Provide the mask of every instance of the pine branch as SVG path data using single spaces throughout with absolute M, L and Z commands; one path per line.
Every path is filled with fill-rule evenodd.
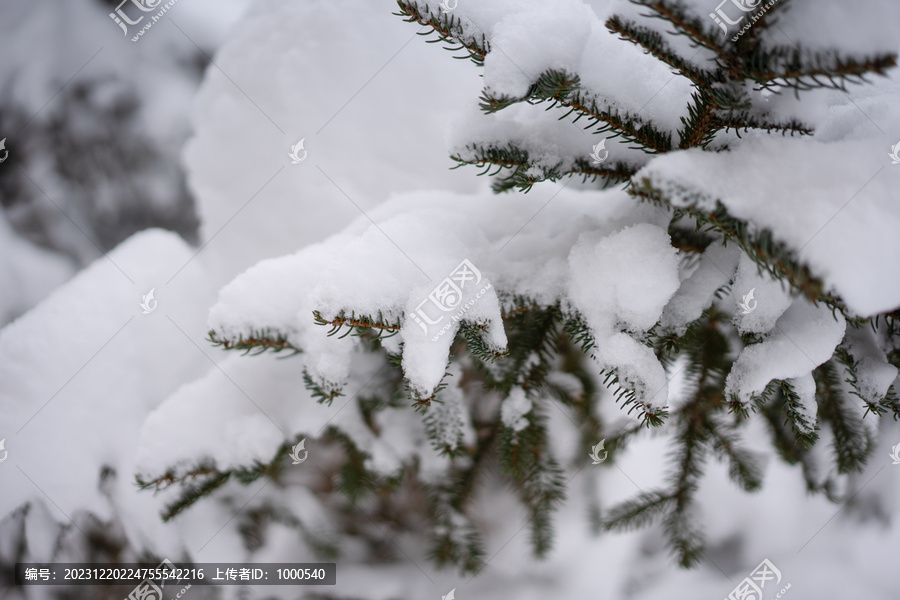
M 641 529 L 651 524 L 664 513 L 671 508 L 674 503 L 674 499 L 671 492 L 656 491 L 648 493 L 641 493 L 634 499 L 623 502 L 609 511 L 602 527 L 607 531 L 614 531 L 623 532 Z
M 316 325 L 332 327 L 327 333 L 329 337 L 340 333 L 345 326 L 347 330 L 340 335 L 339 339 L 352 335 L 374 340 L 391 337 L 397 334 L 402 327 L 398 318 L 392 323 L 388 322 L 384 315 L 380 311 L 376 317 L 369 315 L 357 315 L 352 310 L 349 316 L 342 310 L 330 320 L 323 317 L 319 311 L 314 310 L 313 315 Z M 387 331 L 389 335 L 382 335 Z
M 716 199 L 714 211 L 706 212 L 698 209 L 696 205 L 705 203 L 706 199 L 699 191 L 681 188 L 676 195 L 689 199 L 688 206 L 678 207 L 708 231 L 712 231 L 735 243 L 762 269 L 769 273 L 773 278 L 787 282 L 793 289 L 814 303 L 822 302 L 834 310 L 849 316 L 848 311 L 840 299 L 826 292 L 823 282 L 812 274 L 808 266 L 797 261 L 794 253 L 783 244 L 776 241 L 769 230 L 763 229 L 752 232 L 746 223 L 731 216 L 723 204 Z M 629 194 L 660 206 L 669 207 L 669 202 L 665 195 L 651 184 L 648 178 L 644 177 L 633 183 L 629 190 Z M 680 187 L 672 183 L 672 187 Z
M 426 40 L 430 43 L 444 43 L 450 45 L 444 47 L 451 52 L 463 51 L 464 55 L 453 58 L 468 59 L 478 66 L 483 67 L 484 59 L 490 51 L 490 44 L 483 32 L 477 32 L 475 26 L 450 13 L 441 12 L 437 16 L 429 9 L 426 15 L 421 9 L 416 1 L 398 0 L 399 12 L 393 14 L 403 17 L 406 22 L 415 22 L 431 29 L 430 31 L 418 34 L 425 36 L 435 34 L 438 39 Z
M 896 66 L 896 54 L 877 54 L 860 58 L 852 57 L 843 58 L 833 51 L 810 52 L 797 45 L 793 47 L 778 46 L 766 49 L 760 49 L 745 57 L 740 74 L 766 89 L 791 88 L 797 92 L 820 88 L 838 89 L 846 92 L 847 83 L 866 83 L 864 76 L 868 74 L 886 75 L 887 70 Z
M 606 21 L 605 25 L 611 31 L 619 34 L 621 39 L 629 41 L 640 46 L 648 53 L 671 67 L 677 72 L 691 80 L 698 88 L 705 89 L 723 81 L 721 73 L 708 71 L 700 68 L 679 56 L 665 41 L 660 33 L 651 29 L 623 19 L 618 16 L 614 16 Z
M 262 330 L 253 332 L 250 336 L 245 338 L 242 334 L 236 339 L 228 339 L 219 336 L 214 330 L 209 330 L 208 335 L 208 341 L 214 346 L 221 347 L 225 350 L 236 350 L 243 351 L 244 355 L 258 355 L 270 350 L 277 353 L 287 350 L 293 354 L 300 354 L 302 350 L 292 345 L 285 334 L 279 333 L 274 335 L 270 332 Z
M 343 386 L 337 383 L 326 381 L 322 379 L 316 380 L 312 377 L 306 368 L 303 368 L 303 379 L 306 389 L 310 391 L 312 396 L 317 399 L 318 403 L 330 406 L 335 398 L 343 396 Z
M 834 450 L 839 474 L 863 470 L 874 443 L 862 423 L 860 418 L 856 418 L 853 408 L 849 406 L 847 399 L 841 390 L 837 366 L 830 360 L 820 366 L 813 372 L 817 387 L 817 395 L 819 399 L 820 419 L 830 425 L 834 436 Z
M 801 400 L 791 384 L 782 380 L 776 380 L 775 383 L 784 401 L 784 409 L 787 416 L 787 421 L 791 423 L 796 440 L 804 447 L 812 446 L 818 439 L 817 426 L 815 422 L 810 423 L 801 407 Z

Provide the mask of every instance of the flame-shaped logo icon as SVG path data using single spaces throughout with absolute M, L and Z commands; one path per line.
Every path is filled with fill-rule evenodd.
M 305 449 L 305 445 L 306 437 L 296 445 L 292 447 L 292 451 L 289 455 L 292 459 L 294 465 L 299 464 L 303 462 L 307 459 L 308 453 Z M 301 459 L 298 453 L 302 450 L 304 453 Z
M 900 164 L 900 140 L 898 143 L 892 147 L 892 151 L 889 155 L 892 160 L 892 164 Z
M 305 137 L 291 147 L 291 151 L 289 155 L 292 159 L 292 164 L 298 164 L 304 160 L 307 156 L 307 152 L 304 148 Z M 302 150 L 302 156 L 299 154 Z
M 140 305 L 143 310 L 143 314 L 148 314 L 152 312 L 157 306 L 158 302 L 155 300 L 154 295 L 155 288 L 152 288 L 148 293 L 142 296 L 142 301 Z
M 742 297 L 742 302 L 738 303 L 738 307 L 742 309 L 743 314 L 748 314 L 752 312 L 756 308 L 758 303 L 754 300 L 754 296 L 755 288 L 752 288 L 748 293 Z M 750 304 L 752 301 L 752 305 Z
M 0 150 L 4 151 L 3 152 L 3 156 L 0 159 L 0 163 L 4 162 L 7 158 L 9 153 L 9 151 L 5 149 L 5 144 L 6 138 L 3 138 L 0 142 Z
M 444 595 L 442 595 L 442 600 L 455 600 L 455 588 L 453 588 L 448 594 Z
M 445 14 L 455 9 L 458 5 L 458 0 L 442 0 L 440 7 L 443 13 Z
M 1 456 L 0 459 L 0 463 L 4 462 L 7 459 L 8 455 L 8 451 L 5 450 L 5 444 L 6 438 L 5 438 L 1 440 L 0 441 L 0 448 L 3 452 L 2 458 Z
M 608 157 L 609 153 L 605 148 L 606 138 L 603 138 L 599 143 L 593 146 L 591 156 L 593 164 L 598 165 L 604 161 Z
M 892 452 L 890 455 L 893 461 L 892 465 L 896 465 L 900 464 L 900 443 L 892 447 Z M 2 442 L 0 442 L 0 448 L 2 448 Z
M 599 443 L 592 447 L 592 451 L 588 456 L 593 460 L 592 464 L 595 465 L 599 464 L 606 460 L 608 453 L 604 448 L 605 438 L 599 442 Z M 599 451 L 604 451 L 602 458 L 599 455 Z

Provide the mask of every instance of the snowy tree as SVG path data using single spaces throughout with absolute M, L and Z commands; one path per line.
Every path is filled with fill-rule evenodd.
M 440 193 L 397 197 L 322 244 L 258 264 L 224 288 L 210 316 L 210 341 L 228 351 L 293 353 L 310 395 L 327 408 L 344 396 L 348 402 L 317 427 L 305 422 L 264 461 L 203 461 L 140 477 L 141 486 L 157 489 L 181 482 L 184 491 L 163 513 L 169 519 L 229 481 L 281 480 L 285 454 L 303 438 L 342 450 L 342 458 L 319 473 L 352 503 L 375 498 L 378 513 L 401 530 L 425 519 L 434 561 L 477 573 L 485 556 L 471 508 L 473 489 L 496 459 L 527 510 L 534 552 L 542 556 L 552 545 L 551 517 L 571 475 L 554 453 L 547 412 L 564 406 L 585 450 L 568 468 L 585 468 L 591 446 L 602 438 L 613 457 L 648 426 L 672 433 L 671 462 L 667 484 L 596 515 L 595 525 L 618 531 L 659 521 L 680 565 L 698 563 L 705 547 L 693 504 L 708 458 L 724 460 L 734 481 L 749 492 L 762 486 L 761 464 L 742 444 L 743 433 L 758 415 L 783 460 L 801 467 L 809 490 L 842 499 L 840 480 L 862 469 L 873 448 L 879 418 L 900 415 L 896 394 L 900 284 L 896 270 L 896 175 L 886 170 L 886 140 L 817 130 L 802 118 L 805 94 L 858 84 L 895 66 L 896 55 L 851 38 L 834 47 L 796 42 L 778 26 L 782 15 L 801 8 L 787 1 L 759 11 L 740 32 L 706 17 L 698 3 L 639 0 L 630 8 L 617 5 L 602 27 L 591 9 L 575 1 L 545 6 L 518 2 L 513 15 L 496 3 L 452 6 L 399 0 L 399 13 L 484 70 L 481 114 L 471 114 L 454 129 L 452 160 L 493 173 L 495 192 L 530 189 L 540 181 L 580 178 L 586 185 L 552 196 L 553 212 L 536 232 L 512 216 L 521 212 L 518 196 L 491 200 Z M 810 453 L 825 429 L 832 441 L 834 470 L 821 474 Z M 606 386 L 633 421 L 614 423 L 600 416 Z M 331 501 L 346 533 L 358 527 L 337 498 Z M 274 505 L 261 510 L 260 519 L 287 520 Z
M 894 501 L 900 486 L 887 455 L 897 435 L 895 312 L 898 306 L 896 172 L 888 157 L 900 128 L 896 36 L 900 7 L 884 0 L 847 3 L 792 0 L 744 14 L 736 3 L 506 0 L 394 2 L 256 0 L 211 62 L 195 102 L 192 138 L 182 154 L 200 223 L 196 248 L 169 232 L 145 231 L 131 236 L 0 332 L 0 425 L 9 454 L 0 471 L 0 597 L 51 597 L 41 586 L 4 589 L 15 561 L 336 561 L 336 587 L 191 588 L 200 597 L 439 598 L 455 587 L 457 598 L 722 597 L 766 555 L 808 597 L 880 597 L 899 588 L 890 566 L 897 532 Z M 147 315 L 137 304 L 152 287 L 160 303 Z M 61 592 L 68 597 L 98 597 L 79 587 Z M 469 164 L 494 175 L 479 179 Z

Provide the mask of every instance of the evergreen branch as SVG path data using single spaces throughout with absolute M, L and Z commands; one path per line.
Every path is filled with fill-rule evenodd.
M 698 45 L 713 51 L 721 57 L 727 53 L 723 43 L 723 37 L 716 29 L 707 26 L 706 22 L 688 13 L 682 4 L 665 0 L 631 0 L 631 3 L 651 9 L 655 14 L 645 15 L 651 18 L 656 18 L 664 21 L 669 25 L 674 26 L 676 30 L 673 34 L 687 36 L 694 45 Z
M 472 165 L 483 169 L 477 176 L 496 177 L 492 187 L 496 194 L 516 188 L 524 192 L 529 191 L 534 184 L 543 181 L 556 181 L 566 176 L 582 176 L 582 181 L 604 179 L 603 188 L 613 183 L 626 183 L 637 172 L 637 168 L 618 161 L 612 166 L 598 166 L 582 157 L 576 158 L 569 169 L 561 169 L 562 161 L 553 166 L 542 165 L 536 166 L 527 151 L 509 140 L 504 147 L 471 143 L 466 146 L 466 155 L 459 153 L 452 154 L 449 158 L 458 163 L 453 169 L 466 165 Z M 497 177 L 501 173 L 507 173 L 501 177 Z
M 698 147 L 706 148 L 712 141 L 716 132 L 715 104 L 708 94 L 694 92 L 692 96 L 692 102 L 688 104 L 688 118 L 680 117 L 683 127 L 679 132 L 679 148 L 683 149 L 693 147 Z
M 590 123 L 584 129 L 598 126 L 601 122 L 605 124 L 594 131 L 597 133 L 603 133 L 612 130 L 616 132 L 608 139 L 613 139 L 620 136 L 627 141 L 638 145 L 639 149 L 649 154 L 662 153 L 672 150 L 672 141 L 670 133 L 664 133 L 658 129 L 652 123 L 641 120 L 638 116 L 627 113 L 620 113 L 618 109 L 610 107 L 602 108 L 598 106 L 596 96 L 590 95 L 586 92 L 576 91 L 569 97 L 561 99 L 559 103 L 570 108 L 579 114 L 575 121 L 584 116 L 588 117 Z
M 788 133 L 792 136 L 795 134 L 800 135 L 812 135 L 815 131 L 810 127 L 796 120 L 781 123 L 765 121 L 752 115 L 747 112 L 740 113 L 733 113 L 723 117 L 718 115 L 714 121 L 716 128 L 725 130 L 727 132 L 733 128 L 740 139 L 740 130 L 747 131 L 751 129 L 763 130 L 769 133 L 772 131 L 779 131 L 784 135 Z
M 900 407 L 895 393 L 890 387 L 886 394 L 879 398 L 867 392 L 860 383 L 859 376 L 860 361 L 854 358 L 845 345 L 840 345 L 835 351 L 834 356 L 846 369 L 847 377 L 844 381 L 850 385 L 852 389 L 850 393 L 858 397 L 866 407 L 865 417 L 870 412 L 879 417 L 887 413 L 892 413 L 896 416 L 900 414 Z
M 782 380 L 776 380 L 775 382 L 784 401 L 785 412 L 788 420 L 791 424 L 797 441 L 804 447 L 812 446 L 818 439 L 817 426 L 815 422 L 810 422 L 801 407 L 801 400 L 791 384 Z
M 817 386 L 820 420 L 829 423 L 834 436 L 834 450 L 839 474 L 862 471 L 874 444 L 860 419 L 856 419 L 853 409 L 847 405 L 847 400 L 841 389 L 837 366 L 830 360 L 816 368 L 813 373 Z
M 326 381 L 322 379 L 316 380 L 312 377 L 306 368 L 304 367 L 302 376 L 306 389 L 310 391 L 312 396 L 317 399 L 318 403 L 330 406 L 335 398 L 343 396 L 343 385 L 337 383 Z
M 342 310 L 330 320 L 323 317 L 319 311 L 313 310 L 313 316 L 316 324 L 322 326 L 331 326 L 327 334 L 329 337 L 340 333 L 343 328 L 347 326 L 347 331 L 338 337 L 343 338 L 351 334 L 369 339 L 387 338 L 397 334 L 401 328 L 399 318 L 393 323 L 388 323 L 380 311 L 377 317 L 369 315 L 357 315 L 353 311 L 349 316 Z M 387 331 L 389 335 L 382 335 Z
M 797 92 L 820 88 L 838 89 L 846 92 L 846 83 L 865 83 L 864 75 L 873 73 L 884 76 L 887 70 L 896 66 L 896 54 L 880 54 L 859 58 L 852 57 L 843 58 L 833 51 L 810 53 L 798 45 L 794 47 L 779 46 L 765 49 L 760 48 L 746 57 L 740 73 L 766 89 L 791 88 Z
M 710 420 L 706 420 L 706 428 L 710 435 L 712 447 L 719 455 L 728 459 L 730 478 L 739 484 L 745 492 L 754 492 L 761 489 L 763 472 L 759 463 L 754 459 L 752 454 L 742 449 L 737 444 L 739 438 L 732 432 L 724 430 L 723 425 L 715 424 Z
M 437 39 L 428 41 L 433 44 L 441 42 L 452 45 L 445 48 L 451 51 L 463 50 L 465 54 L 453 58 L 469 59 L 479 67 L 483 67 L 485 57 L 490 51 L 490 44 L 483 32 L 479 35 L 471 30 L 478 28 L 451 13 L 440 12 L 437 16 L 429 9 L 426 15 L 416 1 L 398 0 L 399 12 L 393 14 L 403 17 L 406 22 L 415 22 L 423 26 L 432 28 L 430 32 L 419 35 L 437 34 Z
M 600 166 L 583 158 L 579 158 L 574 161 L 572 168 L 564 172 L 563 175 L 575 176 L 582 175 L 582 183 L 586 183 L 589 178 L 594 183 L 598 178 L 602 179 L 601 189 L 608 187 L 615 184 L 628 183 L 633 176 L 638 170 L 637 168 L 620 161 L 607 165 Z
M 270 350 L 277 353 L 287 350 L 293 354 L 300 354 L 303 350 L 294 346 L 288 341 L 287 335 L 280 333 L 274 336 L 266 330 L 254 331 L 250 336 L 245 338 L 242 333 L 237 339 L 229 339 L 221 337 L 213 330 L 209 330 L 208 335 L 208 340 L 213 346 L 220 347 L 226 350 L 234 350 L 243 351 L 243 355 L 258 355 Z
M 688 206 L 678 207 L 695 219 L 699 226 L 705 227 L 707 231 L 713 231 L 736 244 L 762 269 L 769 273 L 773 278 L 785 281 L 794 289 L 812 302 L 821 302 L 845 315 L 850 314 L 840 299 L 826 292 L 823 282 L 812 274 L 808 266 L 797 261 L 793 252 L 780 242 L 776 241 L 769 230 L 763 229 L 752 232 L 746 223 L 731 216 L 723 204 L 717 200 L 713 211 L 707 212 L 697 208 L 705 199 L 702 193 L 672 184 L 672 186 L 680 188 L 676 194 L 681 197 L 689 199 Z M 629 190 L 629 194 L 667 208 L 669 203 L 665 195 L 651 184 L 648 178 L 644 177 L 633 183 Z
M 549 102 L 548 110 L 558 105 L 570 109 L 560 119 L 564 118 L 573 113 L 578 113 L 573 122 L 577 122 L 582 118 L 587 118 L 588 124 L 584 129 L 596 128 L 595 133 L 615 132 L 609 139 L 621 136 L 629 142 L 637 144 L 636 148 L 650 154 L 664 152 L 672 148 L 671 134 L 659 131 L 653 123 L 642 120 L 636 115 L 620 113 L 618 109 L 611 106 L 600 108 L 597 95 L 581 88 L 579 77 L 560 70 L 550 69 L 545 71 L 532 83 L 524 96 L 516 97 L 505 95 L 495 95 L 485 90 L 482 95 L 480 107 L 487 113 L 497 112 L 513 104 L 526 101 L 534 104 Z
M 217 472 L 212 474 L 199 484 L 186 486 L 182 493 L 176 501 L 166 505 L 161 514 L 162 520 L 167 522 L 188 508 L 202 498 L 208 495 L 226 483 L 232 474 L 231 472 Z
M 197 468 L 190 470 L 179 476 L 175 475 L 174 471 L 168 471 L 164 475 L 148 480 L 143 479 L 140 475 L 136 475 L 135 481 L 141 490 L 153 488 L 155 492 L 164 490 L 176 483 L 183 484 L 190 480 L 219 472 L 211 462 L 204 462 Z
M 651 29 L 623 19 L 614 15 L 606 21 L 605 25 L 611 31 L 619 34 L 621 39 L 629 41 L 640 46 L 648 53 L 671 67 L 679 73 L 689 79 L 700 89 L 707 89 L 716 83 L 720 83 L 723 79 L 720 73 L 707 71 L 696 66 L 679 56 L 664 40 L 661 34 Z
M 635 499 L 623 502 L 610 510 L 603 523 L 603 528 L 607 531 L 625 532 L 644 528 L 656 520 L 661 514 L 670 509 L 674 502 L 672 492 L 655 491 L 648 493 L 641 492 Z

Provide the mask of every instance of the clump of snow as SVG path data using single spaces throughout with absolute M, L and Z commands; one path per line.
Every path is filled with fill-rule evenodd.
M 656 399 L 657 394 L 666 388 L 666 374 L 652 349 L 619 329 L 637 333 L 648 331 L 659 319 L 666 304 L 679 288 L 677 256 L 667 233 L 659 227 L 647 223 L 630 226 L 605 238 L 591 233 L 582 235 L 572 249 L 569 260 L 571 276 L 569 291 L 571 303 L 581 314 L 590 326 L 596 342 L 594 357 L 601 369 L 617 370 L 620 378 L 635 388 L 638 396 L 642 401 L 655 406 L 665 406 L 667 394 L 663 392 L 661 401 Z
M 739 257 L 743 255 L 735 245 L 727 247 L 720 242 L 715 242 L 706 248 L 696 269 L 683 281 L 675 294 L 664 308 L 661 323 L 663 330 L 672 331 L 679 336 L 684 334 L 689 324 L 699 318 L 704 310 L 710 306 L 715 298 L 715 292 L 729 283 L 738 265 Z
M 8 457 L 0 471 L 0 515 L 6 515 L 22 504 L 52 502 L 48 509 L 54 520 L 68 524 L 67 516 L 86 510 L 105 520 L 113 514 L 109 499 L 97 485 L 99 468 L 106 465 L 119 475 L 108 484 L 111 496 L 135 513 L 134 528 L 151 532 L 158 522 L 153 497 L 139 494 L 132 481 L 138 432 L 149 411 L 184 380 L 201 374 L 209 362 L 173 323 L 195 322 L 203 315 L 202 305 L 211 301 L 214 292 L 202 278 L 194 278 L 189 289 L 164 285 L 174 266 L 188 260 L 194 252 L 177 234 L 160 230 L 148 230 L 135 235 L 52 292 L 42 303 L 0 330 L 0 439 L 5 438 Z M 153 312 L 143 315 L 142 296 L 155 286 L 157 303 Z M 160 442 L 168 445 L 172 440 L 165 437 Z
M 858 391 L 865 401 L 875 403 L 883 399 L 900 372 L 897 368 L 888 362 L 884 352 L 878 345 L 871 330 L 865 329 L 850 328 L 847 332 L 844 342 L 852 358 L 858 362 L 856 384 Z
M 765 271 L 761 271 L 759 267 L 749 256 L 742 252 L 732 289 L 732 293 L 735 304 L 734 323 L 740 333 L 766 333 L 773 328 L 777 320 L 791 305 L 791 297 L 785 283 L 774 279 Z
M 525 429 L 528 425 L 527 414 L 532 410 L 533 406 L 531 399 L 528 398 L 525 391 L 519 386 L 512 388 L 508 397 L 504 399 L 501 405 L 501 420 L 505 426 L 517 432 Z
M 695 199 L 700 210 L 713 210 L 715 200 L 720 201 L 732 216 L 751 223 L 750 231 L 766 229 L 824 281 L 828 290 L 835 292 L 844 300 L 850 310 L 861 316 L 870 316 L 900 306 L 900 270 L 895 268 L 893 257 L 900 255 L 900 238 L 895 233 L 900 227 L 900 210 L 894 199 L 900 184 L 900 170 L 890 168 L 888 156 L 889 144 L 872 139 L 827 143 L 806 139 L 774 137 L 762 137 L 747 140 L 729 152 L 715 153 L 695 149 L 675 152 L 656 158 L 634 176 L 637 181 L 644 179 L 664 193 L 673 193 L 676 205 L 685 205 Z M 690 191 L 696 191 L 700 196 L 693 198 Z
M 600 106 L 648 118 L 664 130 L 675 133 L 681 126 L 681 117 L 688 117 L 687 106 L 692 88 L 689 79 L 672 72 L 670 68 L 635 45 L 624 42 L 604 26 L 604 20 L 616 8 L 597 5 L 596 10 L 579 0 L 562 0 L 552 3 L 534 0 L 460 5 L 455 14 L 468 20 L 466 35 L 486 33 L 492 46 L 484 61 L 484 91 L 497 96 L 523 97 L 531 84 L 544 72 L 551 69 L 564 71 L 579 76 L 582 88 L 591 96 L 596 96 Z M 423 3 L 438 15 L 441 3 L 430 0 Z
M 726 396 L 736 395 L 741 402 L 746 402 L 763 391 L 768 383 L 774 379 L 796 379 L 808 375 L 817 367 L 829 359 L 844 336 L 846 321 L 840 313 L 834 313 L 825 305 L 816 306 L 802 298 L 796 298 L 790 307 L 778 320 L 772 333 L 765 341 L 745 347 L 738 356 L 726 380 L 725 392 Z

